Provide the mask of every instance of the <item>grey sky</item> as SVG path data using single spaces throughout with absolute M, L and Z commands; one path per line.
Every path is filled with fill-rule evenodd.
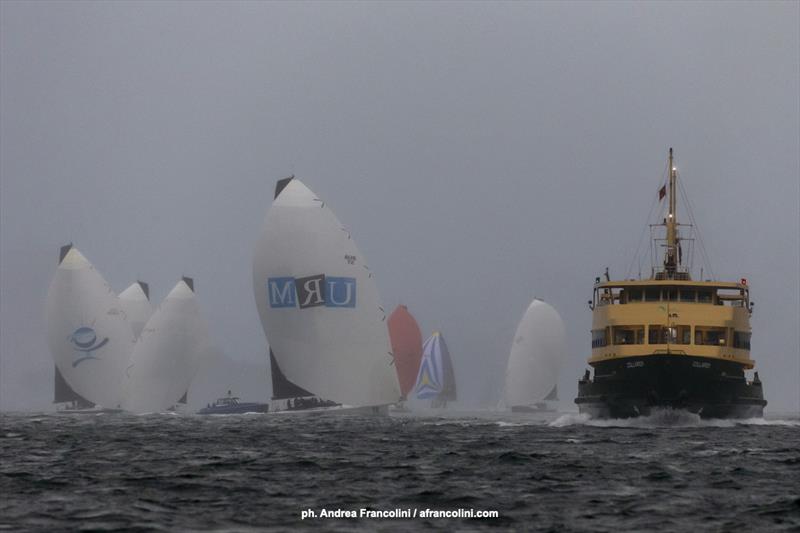
M 672 145 L 718 278 L 748 278 L 755 301 L 753 351 L 772 411 L 800 411 L 800 4 L 794 3 L 329 3 L 1 2 L 0 11 L 0 409 L 45 408 L 52 399 L 52 365 L 43 330 L 44 298 L 61 245 L 72 240 L 119 292 L 137 277 L 148 281 L 158 303 L 182 274 L 193 275 L 216 342 L 231 359 L 263 363 L 265 344 L 252 296 L 252 250 L 276 180 L 293 172 L 326 201 L 349 228 L 375 273 L 386 310 L 404 302 L 427 332 L 441 328 L 451 349 L 464 405 L 492 405 L 500 399 L 506 360 L 516 325 L 533 295 L 552 303 L 566 321 L 569 354 L 559 386 L 565 405 L 572 400 L 588 354 L 592 281 L 607 266 L 619 277 L 627 270 L 664 166 L 667 148 Z

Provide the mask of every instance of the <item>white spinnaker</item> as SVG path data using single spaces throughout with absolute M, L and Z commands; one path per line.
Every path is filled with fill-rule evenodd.
M 120 301 L 135 338 L 138 339 L 145 325 L 153 313 L 153 308 L 140 283 L 136 282 L 119 294 Z
M 95 404 L 109 408 L 118 407 L 120 381 L 134 345 L 134 338 L 118 297 L 101 275 L 77 249 L 72 247 L 66 254 L 57 269 L 47 295 L 45 318 L 49 346 L 57 367 L 66 381 L 75 392 Z
M 122 408 L 133 413 L 162 412 L 175 405 L 188 388 L 198 368 L 211 349 L 207 325 L 193 292 L 185 282 L 181 279 L 162 302 L 145 326 L 124 372 L 122 383 Z
M 350 405 L 382 405 L 396 402 L 400 395 L 396 373 L 393 367 L 385 313 L 380 304 L 376 284 L 353 240 L 330 209 L 299 180 L 293 179 L 276 198 L 267 214 L 255 251 L 253 269 L 255 298 L 260 317 L 266 336 L 281 369 L 289 380 L 323 398 Z M 300 308 L 299 295 L 287 280 L 324 275 L 327 283 L 333 282 L 328 278 L 345 278 L 355 281 L 355 307 L 331 307 L 324 305 Z M 277 294 L 283 307 L 273 306 L 270 300 L 269 281 L 283 278 L 275 288 L 294 291 L 294 305 L 288 305 L 289 292 Z M 339 293 L 339 301 L 345 301 L 348 293 Z
M 562 319 L 554 308 L 541 300 L 534 299 L 526 311 L 516 331 L 508 363 L 506 378 L 506 402 L 508 406 L 527 406 L 543 400 L 557 384 L 559 367 L 565 352 L 565 329 Z

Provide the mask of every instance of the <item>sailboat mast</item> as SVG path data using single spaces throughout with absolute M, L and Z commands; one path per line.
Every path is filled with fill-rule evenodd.
M 673 278 L 677 268 L 677 231 L 676 208 L 676 171 L 673 161 L 673 149 L 669 148 L 669 210 L 666 222 L 667 250 L 664 264 L 666 273 L 668 278 Z

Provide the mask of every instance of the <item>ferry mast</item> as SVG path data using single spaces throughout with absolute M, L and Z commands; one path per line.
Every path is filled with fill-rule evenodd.
M 669 177 L 669 208 L 667 218 L 665 222 L 667 242 L 664 262 L 665 276 L 668 279 L 675 279 L 679 261 L 677 225 L 676 214 L 676 169 L 673 162 L 673 149 L 669 148 L 669 155 L 668 167 Z

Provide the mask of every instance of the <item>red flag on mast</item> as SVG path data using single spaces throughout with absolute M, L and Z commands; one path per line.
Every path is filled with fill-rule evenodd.
M 667 191 L 666 188 L 666 184 L 659 189 L 659 201 L 663 199 L 666 195 Z

